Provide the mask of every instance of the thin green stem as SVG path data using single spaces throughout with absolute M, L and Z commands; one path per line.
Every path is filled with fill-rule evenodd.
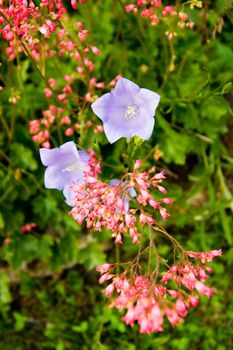
M 116 273 L 119 274 L 120 272 L 120 249 L 119 244 L 115 244 L 115 248 L 116 260 L 117 263 L 116 268 Z
M 9 127 L 2 113 L 2 108 L 0 108 L 0 119 L 5 130 L 7 134 L 8 139 L 10 140 L 11 136 L 10 128 Z
M 152 258 L 153 248 L 153 244 L 154 240 L 153 239 L 153 234 L 152 227 L 153 226 L 149 225 L 149 243 L 150 241 L 149 250 L 148 262 L 148 266 L 147 273 L 150 274 L 151 272 L 151 266 Z
M 185 251 L 179 242 L 172 236 L 161 226 L 157 225 L 158 226 L 153 227 L 154 230 L 162 233 L 173 243 L 175 247 L 176 247 L 181 251 L 182 255 L 182 257 L 185 257 Z

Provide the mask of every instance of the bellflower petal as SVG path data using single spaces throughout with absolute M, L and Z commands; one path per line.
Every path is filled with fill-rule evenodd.
M 158 105 L 160 100 L 160 96 L 156 93 L 147 89 L 143 88 L 142 88 L 138 94 L 137 96 L 137 100 L 140 107 L 144 106 L 145 108 L 146 110 L 147 108 L 148 113 L 151 113 L 151 117 L 153 117 L 156 109 Z
M 43 148 L 39 150 L 40 154 L 41 161 L 43 165 L 48 166 L 53 164 L 55 159 L 59 156 L 60 153 L 58 148 L 50 149 Z
M 74 142 L 72 141 L 71 141 L 64 144 L 59 147 L 52 149 L 43 148 L 39 150 L 41 159 L 43 165 L 47 166 L 56 165 L 60 165 L 61 169 L 65 164 L 75 163 L 79 157 L 79 154 Z
M 109 116 L 109 111 L 108 107 L 110 107 L 112 98 L 111 93 L 107 93 L 105 94 L 99 98 L 91 105 L 92 109 L 97 116 L 104 122 L 106 122 Z
M 110 143 L 114 143 L 116 141 L 120 138 L 124 136 L 125 137 L 131 137 L 127 135 L 130 133 L 126 130 L 125 130 L 120 126 L 118 126 L 114 124 L 111 122 L 108 123 L 104 123 L 103 128 L 104 126 L 104 131 Z
M 124 78 L 120 78 L 117 83 L 115 89 L 111 92 L 104 95 L 95 101 L 91 106 L 95 114 L 103 121 L 104 131 L 110 143 L 117 141 L 121 137 L 128 137 L 138 136 L 145 140 L 149 139 L 152 133 L 154 125 L 154 114 L 160 100 L 160 96 L 156 93 L 147 89 L 141 88 L 137 85 L 129 80 Z
M 152 118 L 148 118 L 144 124 L 142 125 L 135 126 L 135 128 L 131 136 L 139 135 L 140 132 L 140 137 L 145 140 L 148 140 L 150 138 L 151 134 L 151 130 L 153 130 L 155 122 L 154 118 L 150 117 Z
M 116 96 L 124 96 L 125 94 L 128 95 L 128 94 L 133 97 L 136 94 L 140 92 L 140 89 L 138 85 L 129 80 L 125 78 L 121 77 L 117 82 L 117 83 L 114 90 L 111 92 Z
M 64 190 L 67 184 L 71 184 L 72 182 L 79 183 L 84 182 L 84 169 L 89 158 L 88 154 L 82 151 L 78 151 L 73 141 L 64 144 L 57 148 L 51 149 L 46 149 L 44 148 L 40 149 L 40 155 L 42 163 L 47 167 L 44 178 L 45 182 L 45 187 L 51 189 Z
M 72 184 L 69 183 L 65 185 L 63 192 L 63 194 L 66 199 L 65 201 L 67 205 L 71 206 L 72 208 L 75 205 L 73 200 L 74 200 L 76 194 L 74 190 L 72 188 Z
M 51 165 L 53 166 L 48 166 L 46 170 L 45 171 L 44 178 L 45 188 L 50 189 L 54 189 L 63 190 L 65 184 L 69 181 L 69 177 L 68 174 L 63 174 L 60 169 L 59 166 Z

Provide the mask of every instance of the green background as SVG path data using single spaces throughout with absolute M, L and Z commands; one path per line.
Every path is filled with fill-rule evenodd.
M 166 185 L 169 195 L 175 202 L 170 211 L 172 215 L 166 223 L 166 229 L 182 243 L 186 250 L 206 251 L 223 248 L 223 255 L 212 264 L 214 271 L 209 282 L 216 290 L 215 296 L 209 300 L 202 298 L 199 306 L 191 311 L 183 323 L 174 329 L 167 323 L 164 332 L 150 335 L 140 335 L 137 326 L 131 329 L 121 321 L 122 315 L 107 306 L 107 301 L 102 294 L 95 268 L 106 261 L 114 260 L 114 248 L 108 232 L 96 233 L 88 232 L 70 217 L 61 192 L 54 190 L 45 190 L 43 184 L 44 168 L 39 160 L 38 145 L 33 142 L 28 130 L 28 121 L 41 117 L 42 111 L 48 108 L 48 102 L 43 93 L 45 85 L 30 61 L 25 55 L 21 54 L 15 60 L 8 62 L 5 52 L 6 44 L 2 39 L 0 58 L 2 63 L 0 79 L 4 87 L 1 92 L 0 129 L 0 322 L 0 348 L 5 350 L 78 349 L 117 349 L 226 350 L 233 348 L 232 331 L 233 320 L 232 293 L 232 274 L 233 252 L 232 246 L 233 176 L 233 121 L 230 107 L 233 97 L 231 88 L 233 55 L 232 46 L 232 1 L 205 1 L 202 9 L 188 10 L 195 23 L 195 29 L 177 30 L 177 37 L 170 43 L 164 33 L 171 24 L 163 23 L 153 27 L 144 19 L 131 13 L 127 14 L 123 8 L 124 1 L 88 1 L 72 11 L 67 0 L 67 7 L 70 18 L 84 23 L 90 31 L 89 42 L 101 49 L 101 55 L 93 58 L 96 66 L 94 73 L 98 81 L 109 82 L 119 73 L 141 86 L 157 92 L 161 95 L 161 102 L 157 110 L 155 129 L 149 142 L 145 142 L 137 151 L 137 158 L 143 159 L 145 168 L 155 165 L 169 170 Z M 93 147 L 101 159 L 121 169 L 120 154 L 125 152 L 126 143 L 123 139 L 110 146 L 103 135 L 97 136 L 87 129 L 79 136 L 72 138 L 62 136 L 56 129 L 53 133 L 53 147 L 72 139 L 84 148 Z M 63 74 L 71 74 L 75 69 L 75 64 L 65 56 L 46 61 L 46 74 L 60 81 Z M 22 233 L 19 228 L 27 222 L 36 222 L 38 226 L 30 233 Z M 77 78 L 72 88 L 82 95 L 87 90 L 82 80 Z M 123 260 L 136 249 L 127 241 L 121 254 Z M 166 242 L 158 239 L 161 254 L 169 257 L 170 251 Z M 119 170 L 104 169 L 104 176 L 109 179 L 119 176 Z M 13 105 L 8 101 L 13 91 L 19 94 L 21 101 Z M 85 111 L 84 120 L 88 120 L 92 116 L 89 106 Z M 154 158 L 155 150 L 162 152 L 159 161 Z

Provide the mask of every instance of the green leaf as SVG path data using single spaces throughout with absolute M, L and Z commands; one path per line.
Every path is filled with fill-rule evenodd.
M 2 272 L 0 272 L 0 305 L 10 303 L 12 299 L 9 287 L 10 281 L 9 277 L 5 274 Z
M 62 238 L 60 244 L 60 249 L 62 258 L 63 256 L 64 261 L 71 262 L 75 261 L 77 260 L 78 248 L 77 240 L 74 234 L 70 232 L 66 232 Z
M 0 214 L 0 229 L 3 229 L 5 224 L 4 225 L 4 221 L 1 211 Z
M 80 248 L 79 262 L 83 263 L 85 267 L 89 270 L 90 270 L 97 267 L 98 265 L 102 264 L 106 261 L 106 257 L 104 252 L 103 251 L 103 246 L 97 242 L 90 242 L 92 243 L 87 243 L 87 245 L 85 248 L 81 249 Z
M 197 142 L 201 142 L 196 140 L 193 136 L 188 135 L 183 132 L 176 132 L 164 118 L 160 117 L 158 119 L 159 127 L 160 125 L 165 133 L 160 133 L 160 139 L 159 141 L 160 149 L 163 153 L 163 159 L 167 162 L 173 162 L 177 164 L 181 165 L 185 164 L 187 154 L 195 150 Z
M 230 219 L 227 215 L 224 209 L 220 210 L 220 215 L 221 221 L 225 235 L 225 237 L 227 241 L 230 246 L 232 245 L 232 236 L 230 224 Z
M 11 160 L 14 165 L 15 168 L 25 168 L 33 171 L 37 169 L 38 166 L 36 160 L 35 160 L 31 149 L 28 148 L 22 144 L 18 143 L 13 143 L 10 148 L 10 154 Z
M 12 264 L 15 269 L 19 268 L 21 264 L 25 261 L 29 262 L 36 258 L 40 256 L 39 247 L 39 242 L 37 238 L 33 236 L 27 235 L 29 236 L 18 237 L 14 239 L 11 245 L 11 249 L 12 249 L 14 253 L 12 257 Z
M 14 327 L 16 331 L 20 331 L 24 329 L 27 321 L 28 321 L 28 317 L 25 316 L 18 312 L 13 312 L 14 320 L 15 318 L 15 323 Z
M 82 332 L 80 333 L 87 331 L 88 329 L 88 322 L 84 321 L 79 325 L 76 325 L 72 326 L 72 330 L 75 332 L 79 332 L 77 333 Z
M 227 94 L 231 92 L 232 88 L 232 82 L 229 82 L 225 84 L 222 89 L 222 94 Z

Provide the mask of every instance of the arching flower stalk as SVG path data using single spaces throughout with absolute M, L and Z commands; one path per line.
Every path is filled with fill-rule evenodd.
M 124 311 L 125 313 L 122 319 L 127 325 L 133 326 L 137 322 L 140 328 L 140 333 L 144 333 L 148 334 L 164 330 L 164 322 L 166 318 L 173 327 L 179 324 L 187 315 L 190 308 L 196 307 L 199 303 L 200 296 L 207 296 L 209 299 L 214 293 L 214 289 L 205 284 L 208 277 L 207 273 L 212 272 L 212 269 L 204 265 L 202 258 L 208 257 L 209 261 L 222 254 L 222 250 L 216 250 L 208 252 L 197 253 L 201 260 L 201 264 L 195 264 L 189 260 L 190 252 L 185 252 L 186 258 L 184 262 L 174 264 L 169 268 L 166 262 L 163 266 L 168 267 L 166 272 L 160 272 L 159 276 L 154 277 L 155 273 L 144 273 L 142 267 L 139 268 L 139 261 L 144 255 L 145 251 L 136 259 L 136 263 L 132 262 L 119 264 L 123 272 L 121 273 L 116 273 L 116 268 L 117 264 L 108 264 L 100 265 L 96 270 L 102 274 L 99 280 L 99 284 L 109 283 L 103 290 L 104 295 L 111 300 L 110 307 L 115 307 L 120 311 Z
M 77 150 L 74 142 L 68 142 L 59 148 L 51 149 L 40 149 L 42 163 L 48 167 L 45 174 L 45 183 L 47 188 L 54 188 L 62 190 L 69 204 L 73 206 L 70 213 L 79 224 L 86 223 L 87 228 L 101 232 L 104 226 L 110 231 L 115 243 L 122 244 L 126 235 L 130 236 L 133 243 L 138 244 L 139 248 L 136 257 L 125 263 L 120 261 L 116 264 L 103 264 L 96 269 L 102 274 L 99 280 L 100 285 L 109 282 L 103 291 L 107 298 L 111 298 L 110 306 L 126 311 L 123 320 L 126 324 L 132 326 L 137 322 L 141 333 L 150 333 L 164 330 L 164 319 L 168 320 L 173 327 L 179 324 L 188 313 L 189 309 L 198 305 L 200 295 L 211 297 L 214 293 L 214 289 L 205 284 L 209 274 L 212 270 L 206 264 L 222 254 L 222 250 L 213 250 L 209 252 L 199 252 L 185 251 L 181 244 L 157 222 L 159 218 L 166 219 L 169 215 L 164 205 L 172 204 L 174 200 L 164 196 L 168 193 L 162 183 L 166 177 L 164 171 L 156 172 L 155 167 L 146 172 L 140 172 L 141 161 L 137 160 L 134 165 L 133 171 L 126 173 L 120 180 L 114 179 L 107 183 L 101 181 L 101 167 L 93 150 L 89 149 L 88 154 Z M 157 241 L 157 235 L 165 237 L 171 243 L 174 253 L 174 259 L 172 263 L 160 256 Z

